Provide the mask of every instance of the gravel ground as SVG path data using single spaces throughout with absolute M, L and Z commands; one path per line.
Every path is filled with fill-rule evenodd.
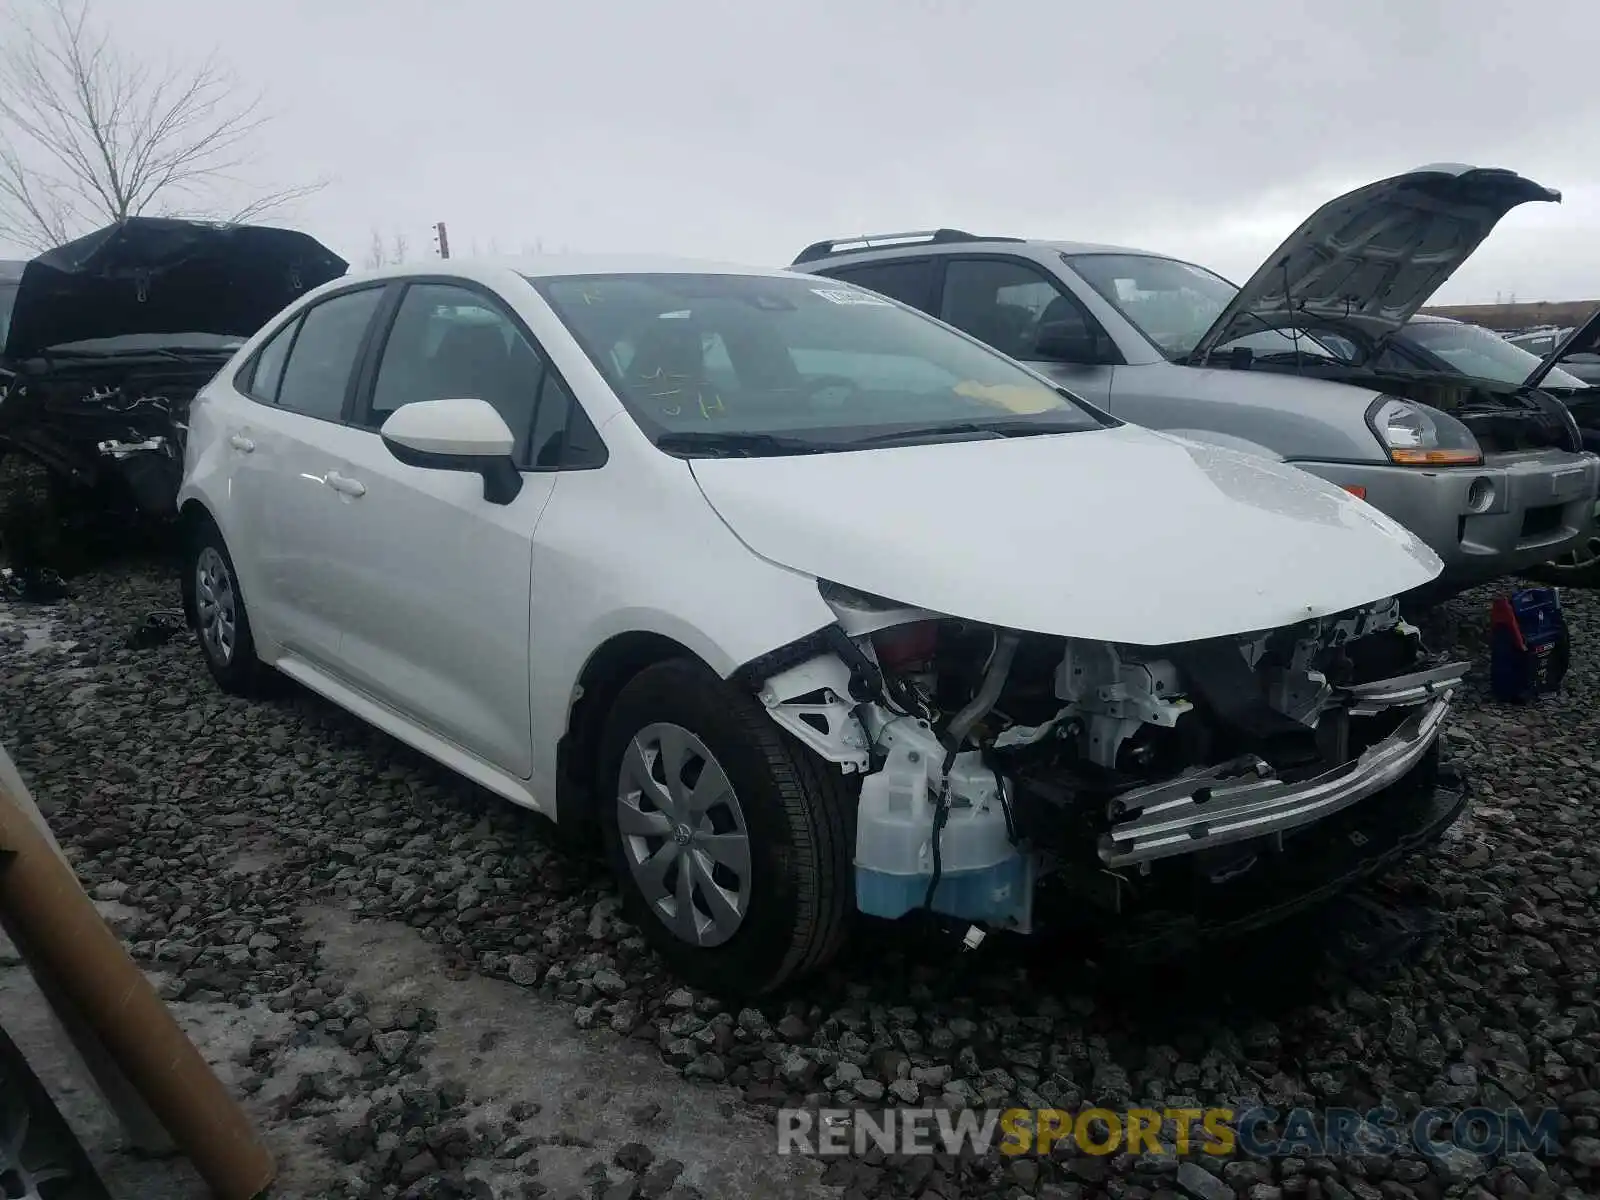
M 1587 835 L 1600 781 L 1600 596 L 1568 595 L 1575 659 L 1564 694 L 1530 709 L 1494 706 L 1471 681 L 1449 747 L 1472 784 L 1476 807 L 1432 857 L 1383 882 L 1385 904 L 1435 914 L 1438 936 L 1390 956 L 1337 953 L 1328 923 L 1281 930 L 1242 950 L 1139 975 L 1098 968 L 1043 941 L 996 939 L 961 957 L 896 930 L 869 930 L 838 969 L 767 1011 L 737 1010 L 679 987 L 616 912 L 615 893 L 591 855 L 560 846 L 540 820 L 486 796 L 312 696 L 246 703 L 219 695 L 188 638 L 138 649 L 127 638 L 148 611 L 176 606 L 176 584 L 153 570 L 124 568 L 74 580 L 72 599 L 46 608 L 0 607 L 0 731 L 94 896 L 114 906 L 131 947 L 180 1010 L 231 1010 L 254 1031 L 229 1052 L 227 1070 L 290 1164 L 279 1196 L 737 1196 L 744 1195 L 955 1196 L 1294 1198 L 1576 1197 L 1600 1193 L 1600 1032 L 1594 1003 L 1600 845 Z M 1036 1104 L 1248 1105 L 1557 1106 L 1564 1112 L 1561 1155 L 1496 1162 L 1473 1157 L 1208 1162 L 1203 1173 L 1147 1158 L 867 1159 L 826 1165 L 777 1159 L 758 1115 L 782 1103 Z M 1464 595 L 1437 615 L 1437 638 L 1482 661 L 1489 593 Z

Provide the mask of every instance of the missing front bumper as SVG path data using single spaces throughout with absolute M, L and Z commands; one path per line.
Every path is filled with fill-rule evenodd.
M 1138 906 L 1119 915 L 1116 926 L 1117 953 L 1131 961 L 1155 961 L 1238 940 L 1282 925 L 1356 890 L 1439 840 L 1467 809 L 1470 792 L 1458 782 L 1446 784 L 1434 768 L 1437 750 L 1426 755 L 1423 767 L 1385 793 L 1335 815 L 1325 823 L 1326 836 L 1301 840 L 1236 880 L 1219 886 L 1203 881 L 1174 862 L 1165 865 L 1177 873 Z
M 1453 689 L 1467 669 L 1464 664 L 1382 681 L 1353 690 L 1351 712 L 1357 715 L 1391 707 L 1415 706 L 1396 730 L 1349 763 L 1304 781 L 1288 783 L 1276 777 L 1270 764 L 1252 755 L 1117 796 L 1119 820 L 1100 841 L 1097 854 L 1108 868 L 1136 865 L 1287 833 L 1326 818 L 1397 783 L 1421 761 L 1435 743 L 1451 705 Z

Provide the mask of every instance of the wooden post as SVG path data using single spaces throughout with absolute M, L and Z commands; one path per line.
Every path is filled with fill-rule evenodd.
M 0 788 L 0 915 L 25 961 L 50 979 L 168 1133 L 220 1200 L 253 1200 L 276 1176 L 272 1158 L 241 1108 L 228 1093 L 98 913 L 29 800 L 25 808 L 6 788 Z
M 95 1034 L 64 993 L 60 985 L 44 965 L 30 960 L 29 968 L 49 1008 L 59 1043 L 69 1060 L 77 1062 L 81 1072 L 116 1119 L 130 1148 L 152 1155 L 170 1154 L 175 1148 L 171 1138 L 116 1065 Z M 6 793 L 38 829 L 54 853 L 67 865 L 65 857 L 47 822 L 8 753 L 0 745 L 0 792 Z M 4 913 L 0 909 L 0 928 L 22 949 Z

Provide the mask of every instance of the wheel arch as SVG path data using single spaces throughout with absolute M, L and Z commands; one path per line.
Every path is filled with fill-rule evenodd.
M 195 599 L 195 586 L 191 565 L 187 560 L 195 536 L 207 526 L 217 527 L 216 519 L 204 502 L 194 497 L 189 497 L 181 502 L 178 509 L 178 521 L 180 542 L 185 559 L 184 566 L 180 573 L 180 591 L 185 618 L 191 629 L 196 625 Z
M 179 522 L 184 533 L 191 533 L 203 523 L 217 524 L 216 519 L 204 501 L 192 496 L 182 501 L 178 510 Z
M 607 714 L 626 684 L 650 666 L 681 657 L 709 666 L 704 658 L 682 642 L 661 633 L 633 630 L 612 635 L 592 652 L 580 672 L 564 731 L 557 744 L 557 825 L 570 828 L 588 827 L 593 824 L 599 749 Z

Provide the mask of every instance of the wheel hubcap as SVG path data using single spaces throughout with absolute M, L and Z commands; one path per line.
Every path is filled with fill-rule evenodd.
M 740 928 L 747 912 L 750 894 L 750 860 L 748 831 L 739 801 L 723 769 L 702 741 L 687 729 L 666 722 L 643 728 L 630 743 L 624 757 L 618 786 L 617 813 L 623 850 L 632 875 L 652 913 L 680 939 L 692 945 L 708 947 L 724 943 Z
M 1600 503 L 1597 503 L 1594 514 L 1595 526 L 1585 541 L 1552 562 L 1557 569 L 1575 570 L 1587 568 L 1600 561 Z
M 204 648 L 216 663 L 225 667 L 231 663 L 236 644 L 237 599 L 231 575 L 221 555 L 215 548 L 208 546 L 201 551 L 196 564 L 196 607 L 199 632 Z

